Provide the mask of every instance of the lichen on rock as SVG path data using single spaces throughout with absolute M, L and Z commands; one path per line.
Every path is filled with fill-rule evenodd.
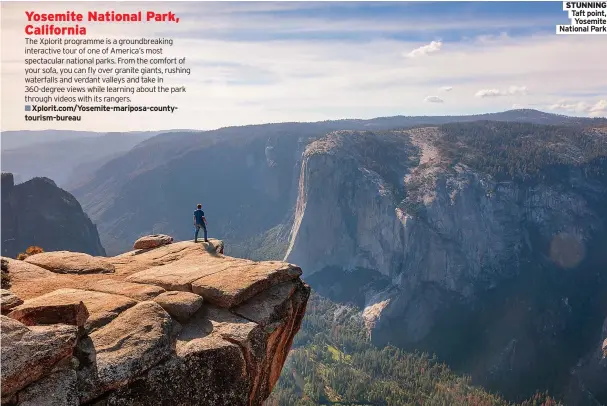
M 5 289 L 1 289 L 0 292 L 1 306 L 1 310 L 2 314 L 7 313 L 15 307 L 23 303 L 23 300 L 9 290 Z

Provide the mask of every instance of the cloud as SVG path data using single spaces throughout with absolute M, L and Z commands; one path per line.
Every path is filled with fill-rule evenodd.
M 449 86 L 444 86 L 446 87 L 442 87 L 440 90 L 445 92 L 449 92 L 449 91 L 453 90 L 453 87 Z
M 551 110 L 560 110 L 569 112 L 580 113 L 587 111 L 590 107 L 587 103 L 583 102 L 578 102 L 560 101 L 547 107 Z
M 486 97 L 491 97 L 502 96 L 503 94 L 500 90 L 496 89 L 481 89 L 474 95 L 477 97 L 485 98 Z
M 491 89 L 482 89 L 476 92 L 475 96 L 482 98 L 493 97 L 506 96 L 519 95 L 523 95 L 527 94 L 527 90 L 526 86 L 510 86 L 507 90 Z
M 437 52 L 441 50 L 442 45 L 442 41 L 432 41 L 430 44 L 417 48 L 405 55 L 409 58 L 415 58 L 432 54 Z
M 591 107 L 588 113 L 590 116 L 597 117 L 606 117 L 607 115 L 607 100 L 603 99 L 604 100 L 599 100 L 595 105 Z
M 436 96 L 427 96 L 424 100 L 424 102 L 435 103 L 443 103 L 444 101 L 444 100 Z
M 601 99 L 594 103 L 592 103 L 581 101 L 576 102 L 572 101 L 562 100 L 547 107 L 552 110 L 559 110 L 564 112 L 585 115 L 592 117 L 607 117 L 607 100 Z
M 508 94 L 511 95 L 523 95 L 527 94 L 527 90 L 526 86 L 510 86 L 508 90 Z

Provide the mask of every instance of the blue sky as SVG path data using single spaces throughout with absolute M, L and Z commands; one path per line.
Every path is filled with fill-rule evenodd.
M 556 35 L 556 24 L 570 24 L 561 2 L 143 2 L 106 3 L 72 2 L 76 11 L 113 9 L 118 12 L 130 12 L 153 7 L 158 12 L 173 11 L 180 17 L 180 24 L 94 24 L 89 27 L 90 37 L 128 37 L 157 36 L 174 38 L 175 46 L 165 49 L 166 56 L 186 57 L 192 72 L 189 76 L 165 77 L 167 85 L 187 85 L 187 93 L 169 98 L 181 108 L 172 116 L 151 115 L 144 120 L 103 119 L 94 125 L 109 131 L 178 128 L 210 129 L 223 126 L 288 121 L 310 121 L 395 115 L 444 115 L 484 113 L 519 108 L 532 108 L 556 113 L 584 116 L 607 116 L 607 35 Z M 3 3 L 3 38 L 22 37 L 24 3 Z M 17 76 L 6 86 L 17 86 L 9 92 L 22 93 L 21 65 L 23 45 L 3 39 L 3 47 L 15 50 L 3 74 Z M 138 103 L 166 103 L 167 96 L 149 94 L 137 97 Z M 38 3 L 38 9 L 64 11 L 64 4 Z M 8 107 L 3 126 L 17 114 Z M 15 127 L 23 125 L 15 120 Z
M 279 19 L 297 21 L 304 19 L 311 21 L 329 21 L 335 23 L 363 20 L 379 23 L 383 21 L 402 25 L 385 31 L 378 29 L 357 29 L 353 27 L 347 30 L 332 30 L 330 26 L 311 27 L 307 30 L 267 30 L 260 27 L 253 29 L 202 30 L 198 32 L 224 39 L 258 41 L 299 39 L 318 40 L 336 39 L 355 41 L 370 41 L 380 38 L 407 41 L 432 40 L 438 36 L 445 41 L 460 41 L 471 35 L 486 35 L 498 33 L 506 28 L 511 36 L 528 35 L 532 33 L 553 33 L 555 24 L 568 24 L 567 12 L 562 11 L 562 2 L 355 2 L 334 3 L 320 2 L 311 3 L 288 3 L 291 7 L 280 8 L 280 2 L 275 10 L 264 9 L 253 11 L 244 3 L 242 12 L 235 6 L 231 15 L 254 19 Z M 408 23 L 414 21 L 438 21 L 486 21 L 485 27 L 475 28 L 467 28 L 462 25 L 442 28 L 438 27 L 422 31 L 408 29 Z
M 266 41 L 297 40 L 321 41 L 334 40 L 357 42 L 368 42 L 380 39 L 404 41 L 418 41 L 439 39 L 452 42 L 464 41 L 471 36 L 498 34 L 506 30 L 513 37 L 544 33 L 554 33 L 556 24 L 568 24 L 569 20 L 561 2 L 355 2 L 263 3 L 258 9 L 250 3 L 234 3 L 227 6 L 218 2 L 215 10 L 209 6 L 198 9 L 191 14 L 192 18 L 212 16 L 215 20 L 242 21 L 243 25 L 202 26 L 187 33 L 176 33 L 177 35 L 220 39 L 228 41 L 262 42 Z M 281 21 L 281 25 L 255 25 L 253 21 Z M 429 27 L 421 31 L 417 27 L 422 23 Z M 361 26 L 347 24 L 354 22 L 366 22 Z M 381 23 L 389 24 L 383 30 Z

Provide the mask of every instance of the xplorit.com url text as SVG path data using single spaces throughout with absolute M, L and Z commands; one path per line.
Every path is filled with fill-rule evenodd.
M 87 112 L 125 112 L 129 113 L 140 112 L 165 112 L 174 113 L 179 107 L 170 105 L 160 106 L 130 105 L 122 106 L 112 106 L 104 105 L 88 106 L 76 104 L 67 106 L 45 105 L 36 105 L 26 106 L 26 111 L 32 113 L 59 112 L 70 112 L 74 113 Z M 52 115 L 38 114 L 25 114 L 25 121 L 81 121 L 81 115 L 62 115 L 56 114 Z
M 131 105 L 121 106 L 112 106 L 104 105 L 88 106 L 77 104 L 66 106 L 48 105 L 31 105 L 31 109 L 27 111 L 38 112 L 169 112 L 173 113 L 179 107 L 170 105 L 160 106 Z

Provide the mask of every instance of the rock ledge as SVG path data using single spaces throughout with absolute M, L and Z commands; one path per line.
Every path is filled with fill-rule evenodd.
M 223 242 L 211 239 L 208 243 L 176 242 L 171 241 L 146 249 L 139 249 L 114 257 L 85 257 L 78 253 L 52 252 L 26 262 L 7 260 L 13 283 L 3 303 L 1 363 L 2 405 L 147 405 L 151 404 L 208 405 L 262 405 L 278 379 L 295 335 L 299 330 L 311 289 L 300 279 L 301 269 L 293 264 L 277 261 L 256 262 L 223 255 Z

